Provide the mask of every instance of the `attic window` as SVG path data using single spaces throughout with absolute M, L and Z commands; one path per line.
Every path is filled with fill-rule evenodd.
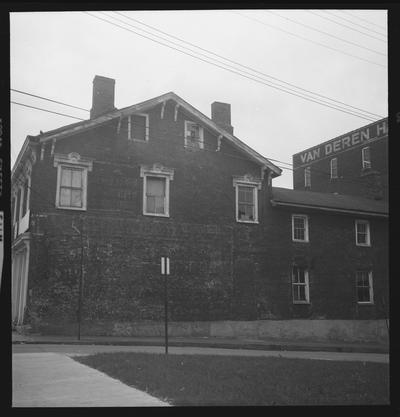
M 203 128 L 199 125 L 193 122 L 189 121 L 185 121 L 185 147 L 192 149 L 204 149 L 204 133 Z
M 128 116 L 128 140 L 140 141 L 144 142 L 149 140 L 149 118 L 147 114 L 136 114 Z

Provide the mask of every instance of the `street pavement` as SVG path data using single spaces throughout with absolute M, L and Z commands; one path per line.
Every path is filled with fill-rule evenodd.
M 142 352 L 163 354 L 165 351 L 163 346 L 135 346 L 48 344 L 13 344 L 12 348 L 13 356 L 12 366 L 13 386 L 13 407 L 125 407 L 168 406 L 169 404 L 146 393 L 131 387 L 98 371 L 72 360 L 72 356 L 87 355 L 103 352 Z M 261 357 L 278 357 L 336 361 L 355 361 L 389 363 L 389 355 L 378 353 L 283 351 L 194 347 L 169 347 L 169 354 L 192 354 Z

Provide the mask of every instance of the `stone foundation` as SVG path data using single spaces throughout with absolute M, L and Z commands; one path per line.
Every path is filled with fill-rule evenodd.
M 213 337 L 259 339 L 265 339 L 273 341 L 297 341 L 383 343 L 388 343 L 388 323 L 384 320 L 261 320 L 257 321 L 247 321 L 169 322 L 169 335 L 173 337 Z M 164 322 L 94 322 L 82 324 L 82 336 L 164 337 Z M 76 335 L 77 323 L 42 323 L 36 330 L 43 334 L 52 335 Z

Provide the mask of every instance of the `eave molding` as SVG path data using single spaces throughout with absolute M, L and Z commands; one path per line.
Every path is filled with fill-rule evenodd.
M 272 206 L 292 207 L 299 208 L 310 209 L 320 211 L 334 212 L 346 214 L 359 215 L 373 217 L 389 218 L 389 214 L 361 211 L 363 210 L 355 210 L 335 208 L 310 205 L 290 203 L 281 202 L 273 200 L 270 200 Z

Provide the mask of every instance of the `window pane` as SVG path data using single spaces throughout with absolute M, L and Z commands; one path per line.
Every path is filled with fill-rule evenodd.
M 70 206 L 71 198 L 71 189 L 62 187 L 60 190 L 60 206 Z
M 370 301 L 369 288 L 365 287 L 360 287 L 357 289 L 357 293 L 358 301 L 361 302 L 368 302 Z
M 242 220 L 254 220 L 254 205 L 242 204 L 239 203 L 238 208 L 238 218 Z
M 80 190 L 72 189 L 71 192 L 71 206 L 74 207 L 82 207 L 82 191 Z
M 165 195 L 165 178 L 147 177 L 147 187 L 146 194 L 150 196 L 157 196 L 164 197 Z
M 134 139 L 142 140 L 146 140 L 146 116 L 132 115 L 131 118 L 131 137 Z
M 72 173 L 72 187 L 82 188 L 82 171 L 80 170 L 73 170 Z
M 61 186 L 71 186 L 71 179 L 72 173 L 71 169 L 63 168 L 62 167 L 61 174 Z
M 238 199 L 239 203 L 244 203 L 253 204 L 253 200 L 254 192 L 253 193 L 254 188 L 252 187 L 239 186 L 239 192 Z

